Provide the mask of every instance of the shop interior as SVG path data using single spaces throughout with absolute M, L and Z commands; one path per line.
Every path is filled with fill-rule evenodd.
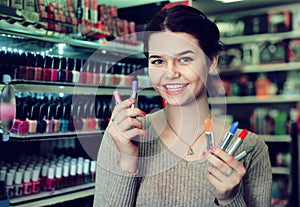
M 19 0 L 0 1 L 0 84 L 1 91 L 0 117 L 1 121 L 0 130 L 0 206 L 6 207 L 45 206 L 60 207 L 77 206 L 92 207 L 95 182 L 96 161 L 102 135 L 108 124 L 114 104 L 112 93 L 117 89 L 124 98 L 130 94 L 130 85 L 134 76 L 139 80 L 139 108 L 148 113 L 156 109 L 164 107 L 164 102 L 153 89 L 147 75 L 148 69 L 139 35 L 153 15 L 159 10 L 178 4 L 190 5 L 201 10 L 211 19 L 215 21 L 220 31 L 224 49 L 220 55 L 217 71 L 212 77 L 220 77 L 215 85 L 223 88 L 210 95 L 210 100 L 214 105 L 214 111 L 217 115 L 225 117 L 228 124 L 238 120 L 240 127 L 249 129 L 263 138 L 269 148 L 273 179 L 271 207 L 299 206 L 300 190 L 299 151 L 300 115 L 300 3 L 296 0 L 279 1 L 275 0 L 256 1 L 244 0 L 227 2 L 223 0 L 146 0 L 142 1 L 102 0 Z

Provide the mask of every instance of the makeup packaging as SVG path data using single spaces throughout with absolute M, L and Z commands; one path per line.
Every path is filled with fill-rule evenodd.
M 248 131 L 244 129 L 243 129 L 239 135 L 238 136 L 238 137 L 228 149 L 228 150 L 225 151 L 230 155 L 234 155 L 236 151 L 237 151 L 239 147 L 242 143 L 243 141 L 246 137 L 248 133 Z
M 22 185 L 22 181 L 23 173 L 21 171 L 17 171 L 15 175 L 15 182 L 14 180 L 15 186 L 14 184 L 15 188 L 15 192 L 14 194 L 16 197 L 23 196 L 24 188 L 23 183 Z
M 220 143 L 220 148 L 224 150 L 226 150 L 226 149 L 228 146 L 230 142 L 234 136 L 235 133 L 237 129 L 239 124 L 238 122 L 234 122 L 229 130 L 225 135 L 223 139 L 221 145 Z
M 207 149 L 208 151 L 212 148 L 211 147 L 215 146 L 214 139 L 212 131 L 212 126 L 211 119 L 209 118 L 205 120 L 205 132 L 207 144 Z

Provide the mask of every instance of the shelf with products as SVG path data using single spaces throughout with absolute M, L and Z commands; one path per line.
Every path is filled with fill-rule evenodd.
M 94 192 L 94 183 L 87 183 L 89 184 L 84 184 L 67 188 L 53 191 L 46 192 L 42 192 L 38 194 L 25 196 L 23 197 L 10 199 L 10 206 L 13 207 L 29 207 L 34 206 L 39 207 L 52 205 L 65 202 L 66 201 L 74 200 L 79 199 L 84 197 L 93 196 Z

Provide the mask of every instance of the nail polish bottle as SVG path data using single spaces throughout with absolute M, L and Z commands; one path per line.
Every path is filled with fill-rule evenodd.
M 74 62 L 74 66 L 72 72 L 73 77 L 72 82 L 75 83 L 79 83 L 80 76 L 81 64 L 82 66 L 81 61 L 81 59 L 75 59 Z
M 95 130 L 100 130 L 101 126 L 100 127 L 101 123 L 101 117 L 102 109 L 100 103 L 99 105 L 99 100 L 96 105 L 95 120 L 96 121 Z
M 37 133 L 45 133 L 47 126 L 47 124 L 45 120 L 44 121 L 44 116 L 43 105 L 35 105 L 35 107 L 39 108 L 35 110 L 38 110 L 39 113 L 37 119 Z
M 92 61 L 86 61 L 87 67 L 86 78 L 86 82 L 84 83 L 88 84 L 92 84 L 93 82 L 93 78 L 94 74 L 93 72 L 94 62 Z
M 13 182 L 14 178 L 14 174 L 12 173 L 7 173 L 6 176 L 6 182 L 5 180 L 6 186 L 6 193 L 9 198 L 13 198 L 14 196 L 15 191 L 14 188 Z
M 42 113 L 44 114 L 44 120 L 46 123 L 46 128 L 45 132 L 48 133 L 53 133 L 54 131 L 55 124 L 51 113 L 51 109 L 50 105 L 46 104 L 43 104 L 43 111 L 47 111 Z
M 73 119 L 73 123 L 76 130 L 77 131 L 81 131 L 83 128 L 83 122 L 80 116 L 81 116 L 82 112 L 80 111 L 83 110 L 81 105 L 79 104 L 77 104 L 73 106 L 74 115 Z
M 90 178 L 91 182 L 95 182 L 95 178 L 96 166 L 96 161 L 92 160 L 90 163 Z
M 67 58 L 66 61 L 66 75 L 65 82 L 71 83 L 73 79 L 73 75 L 72 71 L 74 67 L 74 59 L 72 58 Z
M 88 131 L 89 122 L 88 121 L 87 116 L 89 112 L 89 106 L 88 108 L 89 104 L 87 103 L 82 106 L 83 108 L 83 112 L 80 116 L 81 119 L 83 123 L 82 130 L 83 131 Z
M 112 76 L 111 71 L 112 67 L 112 63 L 108 62 L 105 62 L 105 72 L 104 70 L 105 74 L 104 72 L 105 80 L 105 84 L 103 85 L 107 86 L 111 86 L 112 80 Z
M 29 128 L 28 129 L 28 133 L 32 134 L 36 133 L 37 123 L 36 116 L 37 118 L 37 112 L 34 107 L 35 106 L 31 106 L 30 110 L 28 114 L 28 116 L 26 120 L 28 121 Z
M 15 182 L 14 188 L 15 186 L 15 197 L 18 197 L 23 196 L 24 188 L 23 184 L 22 183 L 23 172 L 19 171 L 17 171 L 15 176 L 15 180 L 14 184 Z
M 24 195 L 28 195 L 32 194 L 32 190 L 31 175 L 31 171 L 27 170 L 26 171 L 25 169 L 24 174 L 23 180 L 24 192 L 23 191 Z
M 105 86 L 106 80 L 106 75 L 105 77 L 106 73 L 106 63 L 102 61 L 100 62 L 99 63 L 99 75 L 100 79 L 99 81 L 99 85 L 104 86 Z
M 92 84 L 95 85 L 99 85 L 100 81 L 100 63 L 96 61 L 94 61 L 93 64 L 93 73 Z
M 6 68 L 10 67 L 15 68 L 16 68 L 16 79 L 20 80 L 24 80 L 25 79 L 26 71 L 26 67 L 27 63 L 28 53 L 24 52 L 18 55 L 21 56 L 18 58 L 22 60 L 23 61 L 18 64 L 20 65 L 15 67 L 13 66 L 17 63 L 14 63 L 13 56 L 17 55 L 18 54 L 13 54 L 13 52 L 10 52 L 8 51 L 7 50 L 5 59 L 7 60 L 6 63 Z
M 53 115 L 54 127 L 53 132 L 55 132 L 56 133 L 61 131 L 61 121 L 59 107 L 60 105 L 58 103 L 54 103 L 50 105 L 50 111 L 52 112 L 49 112 Z
M 69 119 L 70 107 L 69 105 L 65 104 L 64 103 L 63 108 L 61 123 L 61 132 L 68 132 Z
M 62 58 L 61 57 L 59 61 L 58 74 L 58 81 L 61 82 L 66 82 L 66 71 L 67 59 L 63 57 Z
M 32 173 L 32 193 L 35 194 L 39 193 L 40 191 L 40 180 L 39 173 L 40 175 L 40 170 L 36 169 L 34 169 Z
M 44 59 L 43 77 L 43 81 L 51 81 L 51 71 L 53 64 L 53 57 L 47 56 L 45 56 Z
M 87 60 L 84 64 L 84 61 L 82 60 L 81 64 L 82 64 L 80 72 L 80 76 L 79 81 L 82 85 L 83 84 L 87 83 L 87 76 L 89 64 Z
M 42 71 L 43 71 L 44 58 L 42 55 L 38 54 L 36 54 L 35 59 L 34 75 L 34 80 L 39 81 L 41 81 L 43 77 Z
M 51 70 L 51 75 L 50 80 L 54 82 L 58 81 L 58 70 L 60 62 L 60 59 L 57 57 L 53 57 L 53 60 Z
M 27 56 L 27 61 L 25 69 L 25 75 L 24 79 L 29 80 L 34 80 L 34 61 L 35 57 L 34 54 L 30 53 L 28 53 Z
M 70 185 L 70 176 L 69 178 L 70 174 L 69 175 L 70 171 L 70 163 L 67 161 L 65 161 L 63 167 L 63 173 L 62 177 L 63 175 L 63 179 L 62 186 L 65 187 L 69 187 Z
M 42 167 L 41 175 L 40 184 L 41 188 L 44 190 L 46 190 L 46 182 L 48 171 L 49 166 L 48 165 L 46 162 Z
M 69 118 L 68 131 L 72 132 L 75 131 L 74 122 L 74 105 L 70 103 L 70 109 Z
M 84 182 L 83 166 L 83 162 L 82 161 L 78 161 L 77 164 L 77 176 L 76 174 L 77 180 L 77 184 L 83 184 Z
M 48 168 L 48 172 L 46 180 L 46 190 L 49 191 L 54 191 L 55 189 L 55 183 L 56 185 L 54 176 L 55 170 L 55 166 L 52 165 Z
M 62 169 L 63 171 L 62 163 L 58 163 L 56 167 L 55 174 L 55 188 L 57 189 L 61 189 L 63 186 Z
M 89 159 L 85 159 L 84 161 L 83 168 L 84 179 L 84 183 L 89 183 L 90 181 L 90 177 L 91 179 L 90 174 L 90 161 Z
M 87 120 L 88 122 L 88 130 L 95 130 L 96 124 L 95 110 L 95 106 L 94 102 L 89 103 L 91 104 L 87 104 L 88 106 L 87 110 L 88 114 Z
M 4 181 L 5 183 L 6 175 L 6 169 L 5 167 L 4 169 L 2 165 L 0 172 L 0 181 Z
M 26 121 L 27 113 L 27 105 L 25 104 L 19 105 L 21 104 L 17 104 L 16 107 L 16 119 L 14 121 L 13 126 L 11 130 L 11 132 L 16 134 L 23 135 L 27 134 L 28 133 L 29 125 L 28 121 Z
M 70 177 L 69 181 L 70 179 L 70 185 L 72 186 L 77 184 L 77 179 L 76 177 L 77 173 L 76 164 L 76 160 L 73 160 L 72 158 L 70 165 L 70 174 L 69 179 Z

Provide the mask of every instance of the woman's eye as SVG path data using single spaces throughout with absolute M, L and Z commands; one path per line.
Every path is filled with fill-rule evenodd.
M 189 57 L 183 57 L 179 59 L 179 62 L 182 63 L 187 63 L 192 61 L 193 59 Z
M 160 65 L 158 64 L 163 64 L 164 62 L 164 61 L 160 59 L 156 59 L 156 60 L 151 61 L 151 64 Z

